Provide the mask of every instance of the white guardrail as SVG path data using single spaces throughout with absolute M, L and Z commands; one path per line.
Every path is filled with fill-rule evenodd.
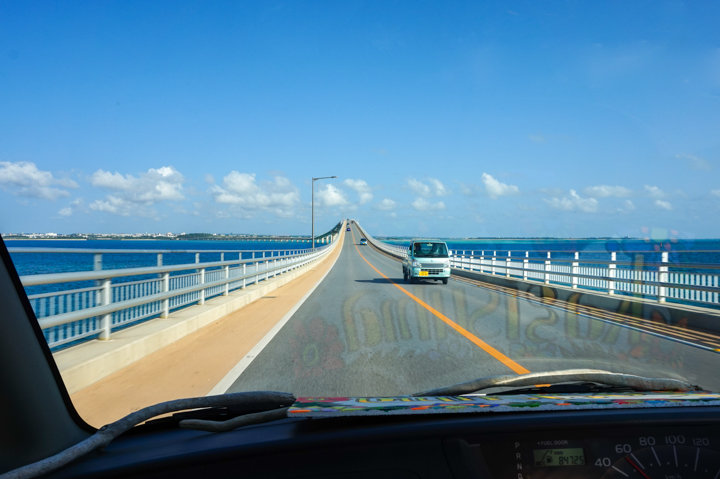
M 163 250 L 44 248 L 7 248 L 11 254 L 87 254 L 93 257 L 94 270 L 20 276 L 21 281 L 26 290 L 35 286 L 58 285 L 62 290 L 27 295 L 49 345 L 53 348 L 91 338 L 109 339 L 113 331 L 153 317 L 166 318 L 172 311 L 195 304 L 202 304 L 211 297 L 225 295 L 234 290 L 245 288 L 298 268 L 327 254 L 335 245 L 336 233 L 332 233 L 332 242 L 316 249 L 261 250 Z M 122 255 L 156 255 L 157 266 L 101 270 L 103 254 Z M 163 265 L 164 258 L 176 254 L 195 254 L 195 263 Z M 214 255 L 219 260 L 200 262 L 200 256 Z
M 581 255 L 591 257 L 582 259 L 580 252 L 555 252 L 554 254 L 573 257 L 552 258 L 553 251 L 531 251 L 516 251 L 453 250 L 451 256 L 452 269 L 469 271 L 492 276 L 502 276 L 516 280 L 549 285 L 556 285 L 612 295 L 622 295 L 642 298 L 661 303 L 670 303 L 712 308 L 720 308 L 720 264 L 669 262 L 669 252 L 660 253 L 660 262 L 641 262 L 617 261 L 617 253 L 584 251 Z M 358 225 L 368 241 L 378 248 L 402 259 L 407 256 L 407 248 L 375 239 Z M 603 254 L 608 256 L 606 260 L 596 258 Z M 636 252 L 643 255 L 651 252 Z

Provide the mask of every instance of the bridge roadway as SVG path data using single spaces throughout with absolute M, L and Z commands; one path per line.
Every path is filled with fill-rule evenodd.
M 393 395 L 410 393 L 490 375 L 517 374 L 578 367 L 599 368 L 656 376 L 678 374 L 709 389 L 720 390 L 720 379 L 716 370 L 718 353 L 692 345 L 692 340 L 682 340 L 646 333 L 588 314 L 580 314 L 568 309 L 522 298 L 515 294 L 485 288 L 463 280 L 451 279 L 448 285 L 431 281 L 405 285 L 400 263 L 369 246 L 359 246 L 359 232 L 354 228 L 345 237 L 340 256 L 332 270 L 286 324 L 229 387 L 228 392 L 264 389 L 287 391 L 299 396 Z

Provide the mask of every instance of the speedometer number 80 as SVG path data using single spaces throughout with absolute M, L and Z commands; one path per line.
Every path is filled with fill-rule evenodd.
M 639 444 L 643 447 L 653 446 L 657 443 L 656 442 L 655 438 L 652 436 L 640 436 L 638 439 Z

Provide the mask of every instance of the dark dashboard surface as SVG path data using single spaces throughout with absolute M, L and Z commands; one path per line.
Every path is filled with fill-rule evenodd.
M 164 430 L 143 429 L 118 439 L 107 448 L 56 473 L 51 477 L 250 477 L 395 478 L 454 477 L 511 479 L 546 478 L 719 478 L 720 474 L 720 407 L 678 407 L 604 411 L 576 411 L 564 413 L 528 413 L 485 415 L 439 415 L 328 419 L 288 419 L 222 433 L 176 429 Z

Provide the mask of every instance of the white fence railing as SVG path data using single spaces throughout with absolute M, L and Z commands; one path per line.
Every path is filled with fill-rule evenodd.
M 465 270 L 493 276 L 502 276 L 518 280 L 534 282 L 608 294 L 642 298 L 661 303 L 672 303 L 720 309 L 720 263 L 686 263 L 670 262 L 668 252 L 654 253 L 660 257 L 657 262 L 639 261 L 619 261 L 615 252 L 566 252 L 454 250 L 451 256 L 451 267 L 457 270 Z M 360 227 L 367 239 L 376 247 L 401 258 L 406 257 L 406 247 L 376 240 Z M 653 253 L 645 251 L 637 254 Z
M 645 262 L 619 261 L 615 252 L 609 253 L 608 259 L 595 259 L 603 253 L 597 252 L 570 253 L 558 252 L 559 257 L 553 258 L 553 252 L 544 252 L 544 258 L 537 258 L 537 251 L 532 252 L 535 257 L 531 257 L 531 251 L 473 251 L 459 250 L 453 252 L 451 263 L 453 268 L 506 277 L 605 293 L 611 295 L 622 295 L 646 298 L 662 303 L 671 302 L 716 308 L 720 306 L 720 265 L 713 264 L 669 262 L 669 252 L 660 252 L 658 262 Z
M 244 288 L 300 267 L 328 253 L 335 245 L 334 241 L 317 249 L 271 250 L 108 250 L 65 248 L 9 248 L 10 254 L 42 254 L 45 259 L 57 254 L 92 255 L 93 270 L 43 274 L 23 275 L 20 279 L 28 294 L 28 298 L 50 347 L 54 348 L 89 338 L 109 339 L 113 331 L 153 317 L 168 317 L 171 311 L 194 304 L 202 304 L 210 297 L 228 295 L 230 291 Z M 156 266 L 131 267 L 102 270 L 103 255 L 113 255 L 114 262 L 118 263 L 117 257 L 127 256 L 135 259 L 143 255 L 156 255 Z M 162 265 L 164 260 L 178 254 L 195 256 L 195 263 Z M 201 256 L 215 255 L 215 260 L 201 262 Z M 53 290 L 42 292 L 32 292 L 37 288 Z M 332 234 L 333 241 L 338 234 Z

